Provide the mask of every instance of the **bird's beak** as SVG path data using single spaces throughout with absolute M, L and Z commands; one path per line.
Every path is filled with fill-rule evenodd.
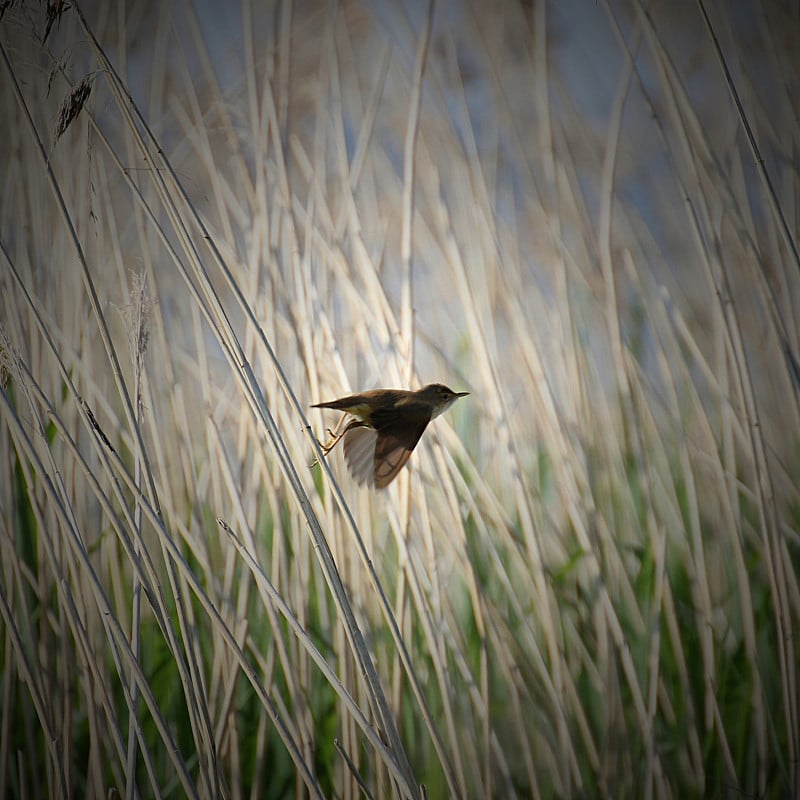
M 459 393 L 455 393 L 455 397 L 457 398 L 466 396 L 470 394 L 469 392 L 457 392 Z

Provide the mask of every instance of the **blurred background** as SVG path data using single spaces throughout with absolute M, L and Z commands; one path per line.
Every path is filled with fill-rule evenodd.
M 0 112 L 5 120 L 0 168 L 0 792 L 3 796 L 170 797 L 793 797 L 800 791 L 800 646 L 799 347 L 800 13 L 787 2 L 392 2 L 158 3 L 6 3 L 0 21 Z M 356 487 L 337 448 L 320 466 L 317 446 L 339 415 L 308 406 L 355 391 L 431 383 L 471 392 L 429 428 L 401 476 L 384 492 Z

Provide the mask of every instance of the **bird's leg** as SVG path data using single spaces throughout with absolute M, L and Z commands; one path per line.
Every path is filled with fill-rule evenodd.
M 329 428 L 326 430 L 330 438 L 324 443 L 319 443 L 324 456 L 327 456 L 340 440 L 351 430 L 358 427 L 365 427 L 366 423 L 356 418 L 352 418 L 346 427 L 340 433 L 338 431 L 346 417 L 343 416 L 337 424 L 336 429 L 332 430 Z M 313 467 L 317 465 L 319 460 L 315 459 L 310 466 Z
M 325 443 L 320 443 L 321 448 L 324 456 L 327 456 L 329 453 L 336 445 L 344 435 L 347 429 L 339 433 L 327 427 L 326 431 L 329 437 Z

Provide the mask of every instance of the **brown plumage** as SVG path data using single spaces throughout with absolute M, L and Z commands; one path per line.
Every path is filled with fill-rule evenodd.
M 458 398 L 469 393 L 456 393 L 441 384 L 430 384 L 417 391 L 390 389 L 379 389 L 351 395 L 335 400 L 317 404 L 312 407 L 335 409 L 351 414 L 352 418 L 340 435 L 331 434 L 331 440 L 322 447 L 325 455 L 333 449 L 340 439 L 344 439 L 344 453 L 349 472 L 359 485 L 367 484 L 382 489 L 392 481 L 407 462 L 429 422 L 445 410 Z

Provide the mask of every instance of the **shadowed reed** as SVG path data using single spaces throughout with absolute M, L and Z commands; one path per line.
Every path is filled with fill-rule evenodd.
M 345 458 L 350 474 L 358 484 L 384 488 L 393 480 L 408 460 L 429 422 L 447 409 L 457 399 L 469 392 L 455 392 L 441 384 L 430 384 L 418 390 L 376 389 L 313 405 L 316 408 L 329 408 L 345 412 L 353 417 L 341 433 L 337 434 L 329 429 L 330 440 L 321 447 L 326 456 L 342 438 Z

